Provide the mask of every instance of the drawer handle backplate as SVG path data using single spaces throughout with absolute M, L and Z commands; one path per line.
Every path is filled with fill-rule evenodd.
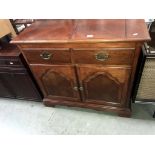
M 45 60 L 49 60 L 51 58 L 52 54 L 45 51 L 46 52 L 41 53 L 40 56 L 41 57 Z
M 104 52 L 105 53 L 102 52 L 100 53 L 95 54 L 95 56 L 96 60 L 103 61 L 107 60 L 109 57 L 109 55 L 108 54 Z

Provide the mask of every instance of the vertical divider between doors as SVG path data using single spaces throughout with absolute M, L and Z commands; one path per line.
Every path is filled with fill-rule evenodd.
M 80 88 L 81 85 L 82 87 L 82 85 L 79 75 L 80 77 L 78 65 L 76 64 L 75 64 L 73 56 L 73 49 L 70 49 L 71 55 L 71 61 L 74 68 L 75 76 L 75 77 L 77 84 L 79 96 L 82 102 L 84 100 L 84 96 L 82 91 L 78 88 Z
M 80 77 L 79 66 L 77 64 L 73 67 L 75 67 L 75 72 L 78 84 L 78 88 L 83 87 L 83 85 Z M 84 90 L 80 90 L 79 88 L 80 97 L 82 102 L 84 102 Z

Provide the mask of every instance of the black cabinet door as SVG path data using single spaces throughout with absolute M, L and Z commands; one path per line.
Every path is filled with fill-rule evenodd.
M 41 98 L 38 91 L 37 90 L 33 82 L 32 81 L 32 80 L 26 70 L 23 69 L 22 71 L 11 74 L 11 78 L 10 81 L 13 80 L 10 84 L 11 89 L 15 90 L 14 91 L 14 95 L 15 93 L 16 98 L 26 99 L 35 100 L 41 100 Z
M 35 85 L 29 75 L 27 71 L 23 68 L 6 68 L 4 69 L 0 69 L 0 87 L 1 91 L 0 96 L 3 97 L 10 97 L 22 99 L 35 100 L 41 101 L 41 97 Z
M 13 91 L 8 88 L 8 83 L 6 79 L 7 76 L 10 76 L 6 73 L 0 73 L 0 97 L 4 97 L 15 98 L 15 93 L 14 95 Z

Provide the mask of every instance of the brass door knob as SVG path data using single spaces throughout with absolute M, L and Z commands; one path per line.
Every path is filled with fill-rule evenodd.
M 76 86 L 72 88 L 76 91 L 78 91 L 78 87 Z

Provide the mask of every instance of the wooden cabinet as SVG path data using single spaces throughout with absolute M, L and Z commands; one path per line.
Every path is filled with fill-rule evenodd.
M 1 66 L 0 71 L 0 86 L 2 87 L 1 90 L 0 97 L 5 97 L 21 99 L 38 100 L 38 101 L 42 99 L 41 98 L 35 87 L 35 86 L 26 69 L 22 68 L 15 68 L 17 69 L 10 67 L 12 68 L 2 68 Z
M 130 116 L 131 112 L 131 108 L 130 99 L 135 71 L 140 52 L 140 48 L 144 41 L 150 39 L 147 30 L 144 20 L 125 20 L 120 20 L 43 20 L 37 21 L 15 38 L 12 42 L 20 46 L 24 57 L 28 64 L 38 84 L 44 95 L 44 104 L 49 106 L 60 105 L 73 106 L 116 112 L 121 116 Z
M 28 70 L 24 65 L 24 63 L 18 48 L 15 46 L 9 44 L 5 44 L 5 45 L 6 46 L 2 45 L 2 49 L 0 51 L 0 97 L 4 97 L 20 99 L 33 100 L 37 101 L 41 101 L 41 96 Z

